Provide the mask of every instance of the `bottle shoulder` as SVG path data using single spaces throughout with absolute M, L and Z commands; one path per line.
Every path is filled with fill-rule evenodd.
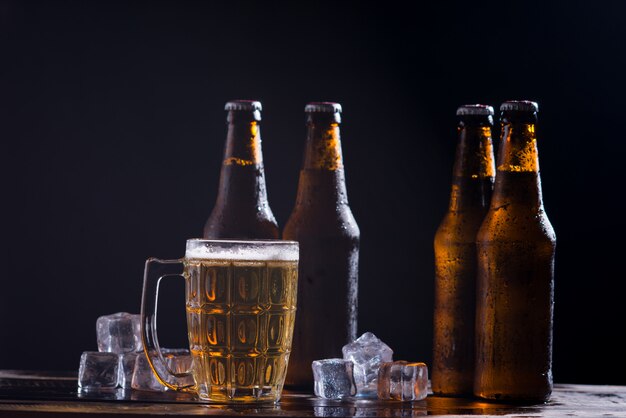
M 473 210 L 457 211 L 449 211 L 445 214 L 436 231 L 435 236 L 435 241 L 441 244 L 450 243 L 462 243 L 475 242 L 476 236 L 485 216 L 487 210 L 483 208 Z
M 261 207 L 252 207 L 231 209 L 226 205 L 217 204 L 212 211 L 205 224 L 203 234 L 204 238 L 218 239 L 225 238 L 258 239 L 276 239 L 280 237 L 280 232 L 278 224 L 269 206 Z
M 203 232 L 203 238 L 208 239 L 280 239 L 280 231 L 277 225 L 267 222 L 269 223 L 260 224 L 249 227 L 222 225 L 217 226 L 207 223 Z
M 482 223 L 477 236 L 477 241 L 541 241 L 554 244 L 556 243 L 556 235 L 553 227 L 548 217 L 543 208 L 536 208 L 513 205 L 502 205 L 504 206 L 493 207 L 488 211 Z
M 303 236 L 328 236 L 352 238 L 360 238 L 360 229 L 348 205 L 340 205 L 333 210 L 328 208 L 314 207 L 310 207 L 303 205 L 299 205 L 293 210 L 284 227 L 283 236 L 289 239 L 294 239 Z

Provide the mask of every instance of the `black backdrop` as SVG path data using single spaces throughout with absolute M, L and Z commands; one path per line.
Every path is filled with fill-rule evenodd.
M 304 135 L 304 105 L 309 101 L 338 101 L 344 106 L 342 133 L 350 205 L 362 231 L 359 332 L 372 331 L 394 349 L 396 359 L 431 361 L 433 285 L 432 236 L 447 206 L 455 139 L 455 108 L 464 102 L 497 105 L 508 99 L 531 99 L 540 102 L 539 148 L 545 207 L 557 234 L 554 375 L 557 382 L 626 384 L 626 359 L 623 341 L 626 317 L 623 287 L 624 180 L 622 128 L 626 65 L 626 6 L 621 2 L 442 2 L 405 4 L 398 2 L 331 2 L 89 1 L 0 1 L 0 136 L 2 223 L 0 237 L 0 368 L 77 370 L 80 352 L 95 349 L 95 319 L 110 312 L 139 310 L 143 262 L 149 256 L 176 258 L 183 255 L 185 238 L 198 236 L 214 202 L 226 130 L 223 103 L 234 98 L 259 99 L 263 104 L 262 136 L 270 204 L 282 227 L 294 201 Z M 178 298 L 169 320 L 162 316 L 161 329 L 171 346 L 185 340 Z

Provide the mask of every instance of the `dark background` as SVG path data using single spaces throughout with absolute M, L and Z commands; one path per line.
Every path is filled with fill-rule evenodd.
M 372 331 L 392 347 L 396 359 L 431 362 L 433 284 L 432 236 L 447 207 L 456 135 L 455 109 L 466 102 L 498 105 L 509 98 L 539 101 L 539 148 L 545 207 L 557 235 L 554 371 L 555 382 L 626 384 L 624 273 L 624 110 L 626 62 L 626 5 L 622 2 L 412 2 L 326 2 L 78 1 L 0 1 L 0 136 L 2 225 L 0 237 L 0 368 L 77 370 L 81 351 L 95 349 L 95 322 L 98 316 L 120 311 L 138 312 L 144 261 L 147 257 L 177 258 L 183 255 L 186 238 L 199 236 L 214 202 L 226 130 L 224 102 L 238 98 L 259 99 L 263 104 L 262 137 L 270 204 L 282 228 L 294 202 L 305 131 L 303 108 L 308 101 L 336 101 L 344 105 L 342 139 L 350 203 L 362 233 L 358 332 Z M 183 317 L 175 313 L 160 325 L 168 344 L 184 344 Z

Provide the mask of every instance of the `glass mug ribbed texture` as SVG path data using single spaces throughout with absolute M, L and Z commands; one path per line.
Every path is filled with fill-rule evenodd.
M 178 261 L 184 264 L 183 276 L 186 283 L 186 305 L 189 345 L 193 360 L 192 373 L 196 386 L 192 388 L 175 387 L 175 389 L 192 390 L 202 399 L 223 402 L 236 402 L 279 401 L 284 383 L 291 346 L 296 309 L 296 302 L 299 252 L 297 242 L 274 240 L 242 241 L 221 240 L 188 240 L 185 258 Z

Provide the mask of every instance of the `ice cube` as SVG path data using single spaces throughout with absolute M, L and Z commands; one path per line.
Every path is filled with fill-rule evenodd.
M 113 314 L 100 316 L 96 322 L 98 351 L 104 352 L 119 353 L 136 352 L 143 350 L 140 327 L 141 323 L 140 315 L 123 312 L 119 312 Z
M 341 399 L 356 395 L 356 388 L 353 375 L 353 365 L 352 361 L 336 358 L 312 361 L 312 365 L 314 380 L 314 392 L 316 396 L 327 399 Z
M 401 401 L 408 401 L 421 400 L 427 397 L 428 371 L 426 364 L 419 362 L 394 361 L 396 362 L 385 362 L 380 365 L 378 376 L 378 397 L 381 399 L 393 399 Z
M 138 390 L 162 392 L 169 389 L 161 384 L 153 372 L 144 352 L 140 352 L 136 359 L 131 382 L 131 387 Z M 191 367 L 193 362 L 189 350 L 185 349 L 175 349 L 163 348 L 161 351 L 168 367 L 175 373 L 186 373 Z M 168 373 L 165 366 L 161 361 L 155 352 L 151 357 L 159 373 L 168 383 L 180 386 L 193 385 L 194 381 L 192 375 L 182 378 L 176 378 Z
M 357 397 L 366 398 L 377 398 L 377 388 L 378 370 L 381 363 L 386 362 L 391 362 L 393 354 L 392 349 L 370 332 L 366 332 L 354 341 L 343 346 L 342 349 L 344 359 L 354 362 L 354 376 L 357 392 Z
M 188 349 L 163 349 L 162 352 L 168 366 L 173 373 L 184 373 L 190 371 L 193 363 L 193 359 Z M 181 386 L 194 385 L 194 380 L 192 375 L 182 378 L 176 378 L 168 375 L 167 381 L 171 384 L 176 384 Z
M 119 362 L 119 358 L 117 354 L 113 353 L 90 351 L 84 351 L 81 356 L 78 377 L 78 385 L 80 389 L 88 391 L 108 389 L 112 390 L 116 388 L 118 384 Z
M 135 363 L 131 383 L 132 389 L 148 391 L 153 391 L 162 392 L 166 390 L 166 386 L 162 385 L 154 374 L 144 352 L 138 354 Z M 165 377 L 164 373 L 165 371 L 162 364 L 160 363 L 158 359 L 155 359 L 155 366 L 159 368 L 159 372 Z M 155 353 L 153 358 L 156 357 L 156 353 Z
M 135 363 L 138 356 L 138 353 L 124 353 L 119 355 L 119 377 L 118 386 L 127 389 L 131 388 L 132 377 L 134 372 Z

